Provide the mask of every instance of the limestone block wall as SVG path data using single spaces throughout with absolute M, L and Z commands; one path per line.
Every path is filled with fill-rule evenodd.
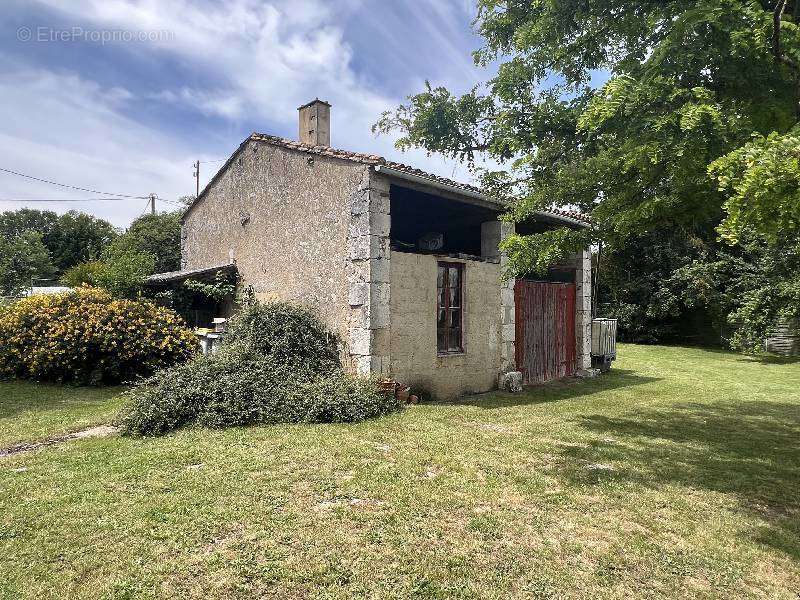
M 437 256 L 394 251 L 391 256 L 390 337 L 390 371 L 397 380 L 406 383 L 425 386 L 440 398 L 452 398 L 463 393 L 487 391 L 496 387 L 497 377 L 502 365 L 502 342 L 500 265 L 494 262 L 460 261 L 445 257 L 440 260 L 464 262 L 464 352 L 460 354 L 437 356 L 436 330 Z
M 391 258 L 390 241 L 390 218 L 389 181 L 364 166 L 361 179 L 348 204 L 347 267 L 348 304 L 350 312 L 349 349 L 351 363 L 356 371 L 364 375 L 389 373 L 390 367 L 389 353 L 390 303 L 391 288 L 390 271 Z
M 227 263 L 232 255 L 242 277 L 242 285 L 251 286 L 260 300 L 276 299 L 299 302 L 312 308 L 341 338 L 345 344 L 358 342 L 350 338 L 351 324 L 361 316 L 350 308 L 353 290 L 349 284 L 352 223 L 352 207 L 356 193 L 363 184 L 367 167 L 351 161 L 307 154 L 251 140 L 240 152 L 184 219 L 182 235 L 182 263 L 184 268 L 196 268 Z M 344 357 L 349 356 L 351 350 L 344 348 Z
M 500 288 L 500 304 L 501 336 L 502 340 L 501 349 L 501 372 L 516 370 L 515 341 L 516 334 L 515 315 L 514 278 L 504 281 L 497 281 Z M 489 221 L 481 224 L 481 252 L 483 257 L 499 260 L 501 276 L 509 262 L 506 254 L 500 251 L 499 245 L 501 241 L 514 233 L 515 229 L 514 223 L 499 221 Z

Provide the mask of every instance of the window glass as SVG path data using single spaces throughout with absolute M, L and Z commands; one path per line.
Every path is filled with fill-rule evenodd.
M 447 334 L 445 328 L 438 328 L 437 331 L 437 352 L 443 353 L 448 351 Z
M 463 351 L 462 327 L 463 264 L 442 262 L 438 264 L 437 275 L 437 349 L 439 353 L 455 353 Z
M 451 289 L 460 287 L 460 274 L 461 266 L 451 266 L 449 269 L 449 285 Z
M 461 306 L 461 291 L 460 287 L 449 287 L 449 306 L 452 308 L 456 308 Z
M 449 340 L 448 352 L 461 352 L 461 327 L 450 329 Z

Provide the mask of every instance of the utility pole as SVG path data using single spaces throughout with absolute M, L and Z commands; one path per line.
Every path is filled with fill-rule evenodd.
M 149 196 L 150 201 L 151 215 L 155 215 L 156 213 L 155 200 L 156 202 L 156 196 L 153 192 Z
M 199 195 L 199 176 L 200 162 L 198 159 L 193 165 L 195 169 L 194 176 L 196 180 L 196 199 Z

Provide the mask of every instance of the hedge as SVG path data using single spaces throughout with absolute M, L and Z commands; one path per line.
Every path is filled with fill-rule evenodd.
M 198 348 L 197 339 L 177 313 L 146 300 L 121 300 L 100 289 L 82 287 L 69 292 L 55 295 L 39 295 L 21 299 L 0 308 L 0 376 L 86 385 L 112 384 L 151 374 L 157 370 L 187 360 Z

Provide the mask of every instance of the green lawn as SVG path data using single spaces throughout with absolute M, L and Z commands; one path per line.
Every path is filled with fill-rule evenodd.
M 0 382 L 0 449 L 25 441 L 35 441 L 68 433 L 97 424 L 106 423 L 114 416 L 121 406 L 119 395 L 122 388 L 87 388 L 69 387 L 23 382 Z
M 104 438 L 80 440 L 0 460 L 0 596 L 15 598 L 173 597 L 205 598 L 390 597 L 450 598 L 565 597 L 746 597 L 797 598 L 800 576 L 800 363 L 758 362 L 727 353 L 681 348 L 622 346 L 614 371 L 601 379 L 557 384 L 518 395 L 492 394 L 469 398 L 459 404 L 419 405 L 381 420 L 355 425 L 258 427 L 217 431 L 185 430 L 161 439 Z M 58 388 L 43 388 L 28 401 L 52 409 L 48 394 L 60 395 Z M 5 396 L 0 403 L 4 416 L 21 408 Z

